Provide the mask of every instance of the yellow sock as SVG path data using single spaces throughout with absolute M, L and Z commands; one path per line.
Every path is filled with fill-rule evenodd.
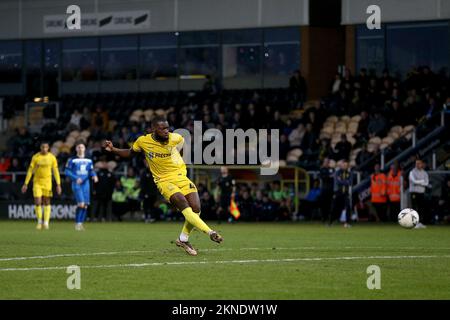
M 42 209 L 41 205 L 35 205 L 35 211 L 38 222 L 38 223 L 42 223 Z
M 194 226 L 186 220 L 184 223 L 182 230 L 182 233 L 187 236 L 189 236 L 192 231 L 194 227 Z M 196 214 L 200 216 L 200 213 L 193 212 Z
M 198 229 L 199 230 L 205 233 L 209 234 L 210 231 L 212 231 L 200 217 L 195 213 L 193 211 L 191 207 L 186 207 L 182 212 L 187 222 Z
M 51 206 L 49 205 L 45 205 L 44 208 L 44 223 L 47 224 L 48 224 L 50 220 L 51 210 Z

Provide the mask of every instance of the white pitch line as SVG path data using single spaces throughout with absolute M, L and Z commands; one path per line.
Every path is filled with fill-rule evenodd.
M 274 259 L 252 260 L 230 260 L 208 261 L 189 261 L 167 262 L 143 263 L 121 264 L 99 265 L 93 265 L 79 266 L 83 269 L 87 269 L 118 268 L 126 268 L 128 267 L 135 268 L 161 266 L 196 265 L 217 264 L 241 264 L 264 263 L 273 263 L 294 262 L 311 261 L 354 260 L 377 259 L 423 259 L 446 258 L 450 258 L 450 255 L 439 256 L 431 255 L 426 256 L 364 256 L 334 257 L 300 258 Z M 57 270 L 66 269 L 68 266 L 52 266 L 48 267 L 40 267 L 18 268 L 0 268 L 0 271 L 24 271 L 47 270 Z
M 345 247 L 275 247 L 259 248 L 255 247 L 232 249 L 234 248 L 219 248 L 199 249 L 198 252 L 211 252 L 232 251 L 236 250 L 241 251 L 252 251 L 271 250 L 275 251 L 280 250 L 310 250 L 351 249 L 377 249 L 400 250 L 416 250 L 427 249 L 429 248 L 408 247 L 388 248 L 379 246 L 367 247 L 351 247 L 347 246 Z M 34 260 L 35 259 L 50 259 L 57 258 L 74 257 L 111 255 L 132 254 L 151 253 L 164 251 L 168 249 L 161 248 L 160 250 L 124 251 L 103 252 L 83 253 L 75 253 L 59 254 L 47 255 L 33 256 L 0 258 L 0 262 L 7 261 Z M 450 247 L 439 247 L 437 248 L 433 248 L 433 250 L 450 250 Z M 168 250 L 175 250 L 175 248 L 171 248 Z

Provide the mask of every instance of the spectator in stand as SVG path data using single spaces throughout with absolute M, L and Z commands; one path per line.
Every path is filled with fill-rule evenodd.
M 430 97 L 428 101 L 428 105 L 426 109 L 425 116 L 426 119 L 430 119 L 433 115 L 440 111 L 440 109 L 437 105 L 435 98 L 431 97 Z
M 391 105 L 390 104 L 387 111 L 390 127 L 392 127 L 398 125 L 402 126 L 406 125 L 405 118 L 405 113 L 403 109 L 403 108 L 398 100 L 394 100 Z
M 349 111 L 349 115 L 353 116 L 360 113 L 363 108 L 364 105 L 362 100 L 361 97 L 360 90 L 355 90 L 353 94 L 353 97 L 351 102 Z
M 418 212 L 420 217 L 420 221 L 415 228 L 426 228 L 425 223 L 428 222 L 428 210 L 425 206 L 425 192 L 427 187 L 429 187 L 429 178 L 427 173 L 424 169 L 424 165 L 423 160 L 417 159 L 415 163 L 415 168 L 409 172 L 409 191 L 411 196 L 412 208 Z
M 69 128 L 72 128 L 69 130 L 80 130 L 81 126 L 81 123 L 82 115 L 78 109 L 75 109 L 71 116 L 69 123 Z
M 359 83 L 362 95 L 365 95 L 368 89 L 369 85 L 369 79 L 366 68 L 361 68 L 360 72 L 356 80 Z
M 290 143 L 291 148 L 300 148 L 303 140 L 304 134 L 305 136 L 306 131 L 305 127 L 303 123 L 300 123 L 290 134 L 288 138 Z
M 387 185 L 386 189 L 388 198 L 388 203 L 389 209 L 388 211 L 389 221 L 395 221 L 400 210 L 401 192 L 401 179 L 402 173 L 398 167 L 398 163 L 395 163 L 390 166 L 390 170 L 387 177 Z
M 347 140 L 347 136 L 344 134 L 341 135 L 341 140 L 336 144 L 335 149 L 335 157 L 336 161 L 349 158 L 352 147 L 351 143 Z
M 380 136 L 384 136 L 387 130 L 387 123 L 386 119 L 382 116 L 380 112 L 376 111 L 374 115 L 369 121 L 368 127 L 368 131 L 369 137 Z
M 420 99 L 418 95 L 417 94 L 415 89 L 408 91 L 408 95 L 404 103 L 405 111 L 405 115 L 408 122 L 409 123 L 414 123 L 422 116 L 421 112 Z
M 318 148 L 317 142 L 318 138 L 316 134 L 313 130 L 313 127 L 311 123 L 307 123 L 304 136 L 302 140 L 301 147 L 302 150 L 307 154 L 311 154 L 315 152 Z
M 302 76 L 300 70 L 295 70 L 292 76 L 289 81 L 289 88 L 291 92 L 291 94 L 296 103 L 300 103 L 300 106 L 303 106 L 304 101 L 306 100 L 307 94 L 307 87 L 305 78 Z
M 269 128 L 274 129 L 282 129 L 287 125 L 281 120 L 280 116 L 280 112 L 277 110 L 276 110 L 273 115 L 273 119 L 270 119 L 269 124 Z
M 341 88 L 343 85 L 341 75 L 338 73 L 336 73 L 333 81 L 331 85 L 331 92 L 333 95 L 337 95 L 341 90 Z
M 91 121 L 91 113 L 88 107 L 85 107 L 83 108 L 82 117 L 80 121 L 80 129 L 83 130 L 87 129 L 90 127 Z
M 136 141 L 142 134 L 140 131 L 138 126 L 137 125 L 133 125 L 131 128 L 131 131 L 129 135 L 129 141 L 126 142 L 132 141 Z
M 323 139 L 319 142 L 321 143 L 319 149 L 319 161 L 324 161 L 326 157 L 327 158 L 332 158 L 334 154 L 334 152 L 333 150 L 329 139 Z
M 95 131 L 108 132 L 109 130 L 109 117 L 107 112 L 103 110 L 102 106 L 97 106 L 95 111 L 91 116 L 91 129 Z
M 355 161 L 358 167 L 364 164 L 374 156 L 374 153 L 370 152 L 369 152 L 367 143 L 362 146 L 362 150 L 358 153 Z
M 33 152 L 34 147 L 33 140 L 27 129 L 23 127 L 16 130 L 16 134 L 9 140 L 9 149 L 14 151 L 15 156 L 22 160 L 26 160 L 23 158 L 29 158 Z
M 368 138 L 368 133 L 369 119 L 369 115 L 367 111 L 362 111 L 360 115 L 362 117 L 361 118 L 358 125 L 358 130 L 356 134 L 356 138 L 363 140 L 367 140 Z
M 376 221 L 387 221 L 386 206 L 387 202 L 386 191 L 386 178 L 385 174 L 380 171 L 380 165 L 376 164 L 374 168 L 374 172 L 371 176 L 371 184 L 370 188 L 371 196 L 371 202 L 376 214 Z
M 320 169 L 320 173 L 319 173 L 321 185 L 321 189 L 322 191 L 320 197 L 320 209 L 323 223 L 324 222 L 331 217 L 331 205 L 333 200 L 334 178 L 335 173 L 333 168 L 331 168 L 329 164 L 330 162 L 328 158 L 325 158 Z

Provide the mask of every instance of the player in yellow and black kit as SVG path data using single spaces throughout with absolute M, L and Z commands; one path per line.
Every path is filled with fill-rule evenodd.
M 137 153 L 144 153 L 144 155 L 159 191 L 165 199 L 175 206 L 184 216 L 186 220 L 179 238 L 176 242 L 177 246 L 182 247 L 189 255 L 197 255 L 197 252 L 188 241 L 189 236 L 194 227 L 203 232 L 209 235 L 211 240 L 219 243 L 224 240 L 217 232 L 212 230 L 200 217 L 200 201 L 196 186 L 187 176 L 186 166 L 179 152 L 184 142 L 184 138 L 178 134 L 169 132 L 169 125 L 166 119 L 162 117 L 155 117 L 152 122 L 152 133 L 139 137 L 134 143 L 131 149 L 118 149 L 114 147 L 111 141 L 106 141 L 102 144 L 105 150 L 112 152 L 122 157 L 129 157 Z
M 43 225 L 45 230 L 49 228 L 49 224 L 51 211 L 50 200 L 52 196 L 52 170 L 56 183 L 57 183 L 56 190 L 59 196 L 61 193 L 61 182 L 56 158 L 53 154 L 49 152 L 49 143 L 43 142 L 40 146 L 40 152 L 35 154 L 32 158 L 22 190 L 23 193 L 26 193 L 31 178 L 34 174 L 33 183 L 33 194 L 35 202 L 35 208 L 37 220 L 38 220 L 37 229 L 41 230 Z M 44 219 L 42 219 L 42 204 L 44 211 Z

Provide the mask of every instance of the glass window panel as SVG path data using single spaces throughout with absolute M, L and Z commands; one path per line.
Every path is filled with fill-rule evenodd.
M 179 34 L 180 44 L 180 53 L 179 57 L 180 61 L 180 75 L 215 75 L 218 73 L 219 53 L 219 33 L 214 31 L 210 32 L 188 32 Z
M 384 28 L 381 30 L 368 30 L 366 26 L 358 26 L 356 32 L 356 66 L 358 71 L 362 68 L 366 68 L 369 70 L 374 70 L 377 74 L 381 74 L 382 71 L 385 67 L 385 45 Z
M 98 42 L 97 38 L 72 38 L 72 39 L 63 39 L 63 57 L 62 80 L 65 81 L 90 81 L 97 80 L 98 74 Z
M 218 72 L 218 47 L 206 47 L 198 47 L 180 48 L 180 71 L 181 75 L 216 75 Z
M 42 53 L 42 42 L 39 40 L 29 40 L 25 42 L 25 54 L 26 76 L 26 87 L 27 95 L 34 97 L 41 96 L 41 75 Z
M 60 63 L 61 50 L 60 41 L 58 40 L 46 40 L 44 43 L 44 64 L 45 72 L 48 73 L 55 73 L 57 74 L 59 69 Z
M 0 83 L 18 83 L 22 81 L 22 43 L 19 41 L 0 41 Z
M 281 28 L 265 29 L 264 34 L 264 75 L 290 75 L 294 70 L 299 69 L 300 63 L 300 29 L 296 27 L 294 28 Z
M 58 88 L 59 72 L 61 57 L 61 40 L 45 40 L 44 43 L 44 95 L 50 96 L 52 98 L 58 97 Z
M 154 34 L 141 36 L 140 57 L 140 77 L 144 79 L 172 78 L 177 76 L 177 36 L 173 33 L 169 33 L 165 34 Z
M 25 42 L 25 54 L 26 70 L 27 74 L 34 73 L 40 73 L 41 68 L 42 48 L 42 44 L 40 40 L 29 40 Z
M 395 73 L 404 76 L 414 67 L 425 66 L 429 66 L 433 71 L 437 72 L 444 67 L 449 67 L 449 27 L 448 23 L 424 23 L 420 24 L 396 24 L 387 26 L 387 57 L 389 69 Z
M 109 37 L 101 38 L 101 71 L 102 69 L 101 78 L 103 80 L 132 80 L 136 79 L 137 69 L 137 36 L 118 36 L 116 37 Z
M 247 29 L 245 30 L 241 30 L 225 31 L 223 35 L 223 46 L 222 50 L 223 58 L 223 78 L 235 78 L 244 76 L 253 76 L 261 73 L 262 36 L 262 29 Z

